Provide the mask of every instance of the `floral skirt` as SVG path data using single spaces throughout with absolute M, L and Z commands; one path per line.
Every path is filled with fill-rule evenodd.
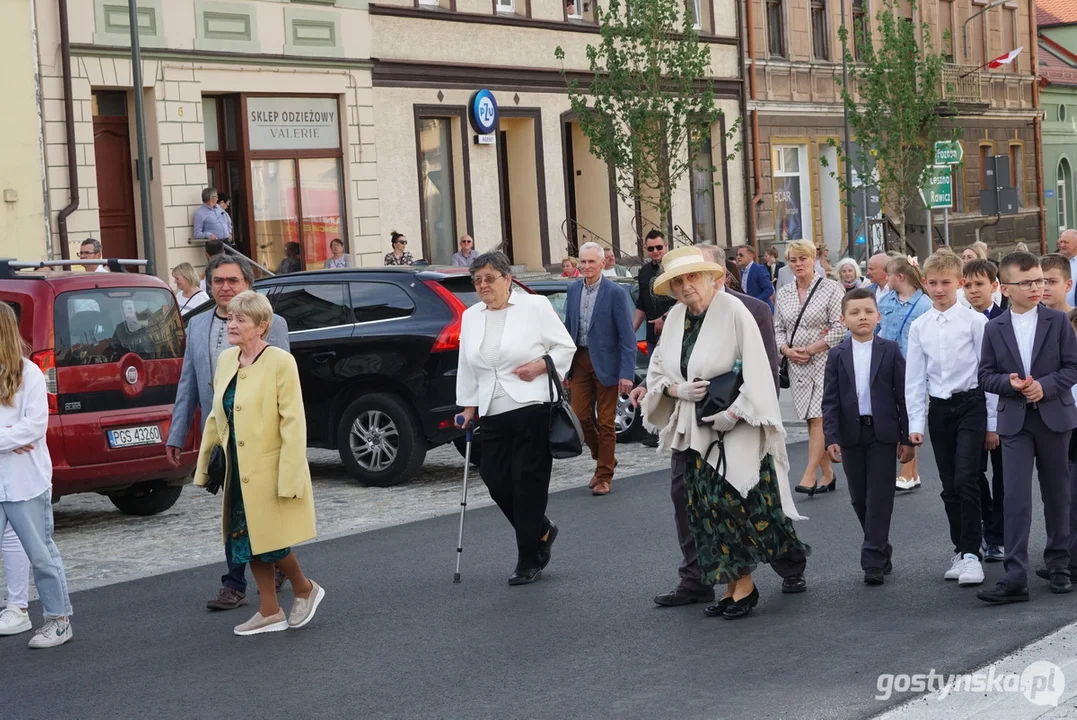
M 238 485 L 238 478 L 234 478 L 235 482 L 231 482 L 230 508 L 229 534 L 231 559 L 234 564 L 248 564 L 253 558 L 269 564 L 275 563 L 289 555 L 291 551 L 290 547 L 256 555 L 252 552 L 242 495 Z
M 808 556 L 811 551 L 809 546 L 799 540 L 790 519 L 783 513 L 772 456 L 767 455 L 761 464 L 759 483 L 743 496 L 693 449 L 685 452 L 685 483 L 688 499 L 688 520 L 696 548 L 703 581 L 707 585 L 717 582 L 726 584 L 754 571 L 759 564 L 766 564 L 797 550 Z

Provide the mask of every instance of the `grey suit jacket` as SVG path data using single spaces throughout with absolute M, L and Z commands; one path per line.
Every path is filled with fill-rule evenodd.
M 211 374 L 209 332 L 214 311 L 202 313 L 191 319 L 187 329 L 184 359 L 172 415 L 170 429 L 166 445 L 182 448 L 196 409 L 201 408 L 201 432 L 212 409 L 213 393 L 213 378 Z M 275 314 L 267 339 L 269 345 L 290 351 L 287 321 Z

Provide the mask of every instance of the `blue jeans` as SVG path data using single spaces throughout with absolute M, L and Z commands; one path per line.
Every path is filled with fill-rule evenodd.
M 10 523 L 30 560 L 36 585 L 42 604 L 45 617 L 49 618 L 70 616 L 72 611 L 62 559 L 53 539 L 53 514 L 50 490 L 28 501 L 12 502 L 0 502 L 0 528 L 6 522 Z
M 228 569 L 227 573 L 221 577 L 222 585 L 242 594 L 245 594 L 247 584 L 245 574 L 247 565 L 244 563 L 237 563 L 233 562 L 232 557 L 231 538 L 227 537 L 225 544 L 225 552 Z

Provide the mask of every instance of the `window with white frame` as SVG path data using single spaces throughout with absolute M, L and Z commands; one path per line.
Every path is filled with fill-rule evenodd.
M 807 145 L 778 145 L 773 147 L 773 191 L 776 225 L 776 241 L 782 243 L 798 240 L 812 240 L 811 199 L 808 170 Z
M 515 13 L 515 0 L 496 0 L 496 8 L 497 12 L 508 13 Z
M 702 30 L 702 13 L 701 0 L 692 0 L 691 8 L 693 13 L 694 25 L 695 30 Z
M 585 4 L 588 4 L 583 0 L 566 0 L 566 14 L 567 18 L 577 20 L 582 20 L 584 16 Z
M 419 5 L 423 6 L 440 7 L 440 0 L 419 0 Z
M 1059 233 L 1074 226 L 1073 218 L 1071 213 L 1070 204 L 1073 200 L 1072 187 L 1073 189 L 1071 168 L 1067 159 L 1061 158 L 1057 170 L 1056 195 L 1057 220 Z
M 692 198 L 693 240 L 697 243 L 716 243 L 714 162 L 711 141 L 711 133 L 709 128 L 705 126 L 692 127 L 692 142 L 689 149 L 691 156 L 690 189 Z

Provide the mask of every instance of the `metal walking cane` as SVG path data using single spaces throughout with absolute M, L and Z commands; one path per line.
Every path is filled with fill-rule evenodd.
M 466 444 L 465 455 L 465 464 L 461 502 L 461 507 L 458 536 L 458 541 L 455 571 L 453 577 L 453 584 L 460 584 L 460 567 L 463 548 L 462 544 L 464 528 L 465 513 L 467 505 L 468 480 L 469 478 L 471 451 L 474 430 L 477 429 L 477 419 L 473 418 L 465 431 L 465 440 Z M 464 419 L 463 415 L 456 415 L 457 423 L 463 424 Z

